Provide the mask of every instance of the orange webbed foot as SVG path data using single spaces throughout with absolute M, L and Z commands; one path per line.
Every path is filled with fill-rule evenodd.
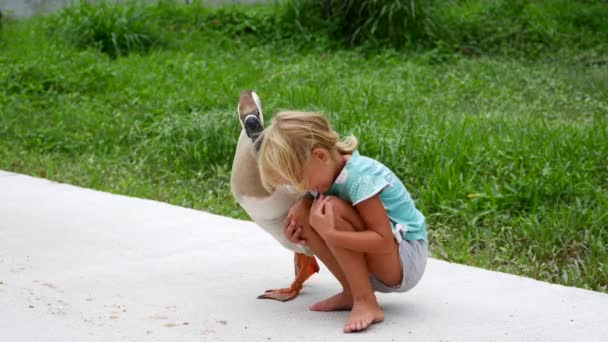
M 271 299 L 285 302 L 294 299 L 299 294 L 303 284 L 310 276 L 319 271 L 319 266 L 314 256 L 309 256 L 299 253 L 295 253 L 294 259 L 296 278 L 289 288 L 275 289 L 266 291 L 261 295 L 256 298 L 261 299 Z

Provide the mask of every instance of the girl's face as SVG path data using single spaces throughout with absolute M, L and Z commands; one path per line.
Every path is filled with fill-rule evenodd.
M 344 167 L 345 161 L 342 155 L 336 152 L 331 152 L 323 148 L 314 148 L 312 151 L 310 160 L 308 165 L 307 178 L 305 184 L 305 189 L 308 191 L 316 191 L 322 193 L 327 192 L 342 169 Z

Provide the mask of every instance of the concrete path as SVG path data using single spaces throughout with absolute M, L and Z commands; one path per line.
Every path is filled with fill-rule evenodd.
M 293 273 L 292 256 L 252 223 L 146 200 L 114 195 L 0 171 L 0 340 L 6 341 L 394 341 L 608 341 L 608 295 L 430 259 L 425 277 L 413 291 L 405 294 L 379 295 L 387 320 L 364 333 L 347 335 L 340 332 L 348 312 L 316 313 L 307 310 L 308 305 L 338 291 L 338 285 L 325 269 L 308 281 L 301 296 L 288 303 L 258 300 L 256 296 L 265 289 L 289 284 Z

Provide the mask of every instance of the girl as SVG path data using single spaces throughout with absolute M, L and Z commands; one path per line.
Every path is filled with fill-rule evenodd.
M 360 155 L 356 149 L 358 140 L 351 136 L 341 141 L 322 114 L 303 112 L 282 112 L 277 114 L 263 133 L 258 159 L 262 184 L 270 191 L 283 184 L 293 185 L 299 191 L 315 192 L 320 195 L 314 200 L 304 197 L 292 207 L 286 221 L 285 234 L 292 242 L 305 244 L 320 258 L 342 285 L 344 291 L 310 306 L 313 311 L 351 310 L 351 314 L 344 327 L 344 332 L 364 330 L 373 323 L 383 322 L 384 316 L 373 291 L 388 292 L 404 292 L 414 287 L 421 278 L 425 268 L 428 250 L 424 217 L 415 207 L 412 198 L 400 180 L 382 163 Z

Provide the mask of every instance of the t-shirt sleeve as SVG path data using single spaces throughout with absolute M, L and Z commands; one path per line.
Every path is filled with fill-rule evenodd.
M 390 184 L 383 177 L 379 176 L 363 176 L 353 181 L 349 188 L 349 191 L 352 204 L 354 206 L 368 199 L 381 192 L 381 191 Z

